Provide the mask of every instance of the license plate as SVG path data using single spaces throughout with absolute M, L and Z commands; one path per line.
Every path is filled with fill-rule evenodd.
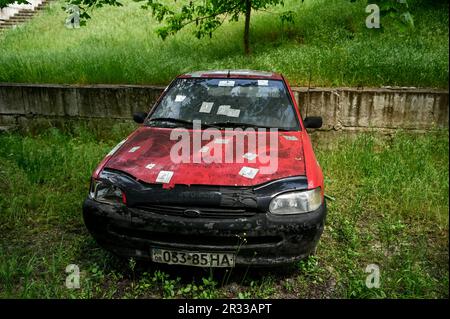
M 173 264 L 186 265 L 204 267 L 235 267 L 235 255 L 230 253 L 197 252 L 187 251 L 180 251 L 161 249 L 157 248 L 153 248 L 151 253 L 152 261 L 160 263 Z

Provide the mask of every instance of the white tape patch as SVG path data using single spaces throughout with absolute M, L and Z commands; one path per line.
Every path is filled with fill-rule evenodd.
M 207 153 L 209 151 L 209 147 L 207 146 L 203 146 L 200 150 L 201 153 Z
M 283 137 L 287 140 L 293 141 L 297 141 L 299 139 L 295 136 L 293 136 L 283 135 Z
M 240 110 L 238 109 L 232 109 L 230 105 L 220 105 L 218 111 L 217 110 L 217 115 L 224 115 L 230 117 L 239 117 L 240 113 Z
M 210 113 L 212 109 L 214 102 L 203 102 L 200 108 L 199 112 L 204 113 Z
M 139 149 L 140 149 L 140 146 L 134 146 L 136 147 L 132 147 L 129 151 L 129 153 L 133 153 Z
M 230 105 L 220 105 L 217 112 L 217 115 L 227 115 L 228 117 L 228 112 L 231 107 Z
M 123 140 L 114 147 L 106 156 L 112 156 L 127 140 L 128 139 L 125 139 Z
M 174 173 L 171 171 L 160 171 L 157 177 L 156 182 L 159 183 L 169 183 Z
M 258 80 L 258 86 L 268 86 L 268 80 Z
M 243 158 L 250 160 L 254 160 L 257 156 L 257 154 L 251 153 L 247 153 L 243 155 Z
M 219 139 L 215 139 L 214 142 L 216 144 L 228 144 L 229 140 L 228 139 L 218 138 Z
M 156 164 L 152 163 L 151 163 L 147 165 L 146 164 L 145 168 L 150 169 L 154 168 Z
M 235 118 L 239 117 L 240 113 L 240 110 L 238 109 L 231 109 L 231 107 L 228 111 L 228 116 L 231 117 L 235 117 Z
M 260 169 L 257 169 L 249 167 L 242 167 L 239 173 L 239 175 L 240 175 L 247 178 L 252 179 L 255 177 L 259 170 Z
M 229 80 L 221 80 L 220 82 L 219 80 L 218 86 L 221 87 L 233 87 L 235 83 L 235 81 Z
M 177 95 L 175 99 L 175 102 L 181 102 L 185 100 L 186 96 L 182 95 Z

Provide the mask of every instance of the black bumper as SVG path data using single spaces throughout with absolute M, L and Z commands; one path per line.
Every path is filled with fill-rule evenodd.
M 267 266 L 279 264 L 291 263 L 305 258 L 315 249 L 323 230 L 326 213 L 326 206 L 325 202 L 318 210 L 307 214 L 284 216 L 277 216 L 267 213 L 259 213 L 253 216 L 234 219 L 198 218 L 162 215 L 120 205 L 112 205 L 99 203 L 88 198 L 83 204 L 83 215 L 86 226 L 98 243 L 103 247 L 122 257 L 130 257 L 149 260 L 152 247 L 189 251 L 204 252 L 224 252 L 237 253 L 236 260 L 236 265 L 250 265 Z

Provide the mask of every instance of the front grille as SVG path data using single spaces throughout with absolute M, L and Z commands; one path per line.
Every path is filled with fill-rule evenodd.
M 172 244 L 185 245 L 208 246 L 237 247 L 242 246 L 263 245 L 276 245 L 284 239 L 280 236 L 251 236 L 245 237 L 245 243 L 243 238 L 235 235 L 219 236 L 200 234 L 191 234 L 169 233 L 150 231 L 139 229 L 132 229 L 110 225 L 109 227 L 109 231 L 122 236 L 152 241 L 152 242 Z
M 189 215 L 185 214 L 185 210 L 196 210 L 200 212 L 199 216 L 195 217 L 204 218 L 235 218 L 250 217 L 255 215 L 257 211 L 250 209 L 242 208 L 220 207 L 215 208 L 207 207 L 184 207 L 180 206 L 158 205 L 140 205 L 135 208 L 153 213 L 171 216 L 180 216 L 189 217 Z

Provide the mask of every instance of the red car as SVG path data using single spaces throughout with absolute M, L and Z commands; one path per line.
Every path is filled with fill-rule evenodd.
M 281 75 L 270 72 L 242 70 L 226 70 L 188 73 L 177 77 L 164 91 L 149 113 L 136 113 L 133 118 L 141 126 L 112 150 L 93 173 L 89 196 L 83 204 L 83 215 L 87 228 L 100 245 L 120 256 L 151 260 L 155 262 L 208 267 L 232 267 L 236 265 L 271 265 L 295 262 L 311 254 L 317 245 L 323 230 L 326 213 L 322 172 L 315 157 L 306 128 L 319 128 L 322 124 L 321 117 L 309 117 L 302 120 L 295 98 L 287 82 Z

